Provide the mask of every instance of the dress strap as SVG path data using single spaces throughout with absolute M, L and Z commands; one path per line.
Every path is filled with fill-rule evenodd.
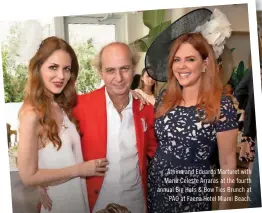
M 61 110 L 62 108 L 63 120 L 61 127 L 65 129 L 69 127 L 66 125 L 66 121 L 65 117 L 66 119 L 66 114 L 63 109 L 62 107 Z

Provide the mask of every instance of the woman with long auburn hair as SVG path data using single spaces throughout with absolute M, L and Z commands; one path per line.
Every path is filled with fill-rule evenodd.
M 151 104 L 154 105 L 155 103 L 155 99 L 157 87 L 157 82 L 148 75 L 148 73 L 147 69 L 150 69 L 148 68 L 144 68 L 141 73 L 139 88 L 135 89 L 136 93 L 137 92 L 145 99 Z
M 23 104 L 19 112 L 19 119 L 20 123 L 19 132 L 18 164 L 19 172 L 22 182 L 28 186 L 37 186 L 48 187 L 48 195 L 52 199 L 53 203 L 51 212 L 57 213 L 59 212 L 68 213 L 76 212 L 77 213 L 89 212 L 88 198 L 87 194 L 85 178 L 89 176 L 103 176 L 108 164 L 106 159 L 91 160 L 87 162 L 83 162 L 79 133 L 76 127 L 76 123 L 72 116 L 72 110 L 76 103 L 77 93 L 76 95 L 75 84 L 78 74 L 79 67 L 76 55 L 71 46 L 65 41 L 56 37 L 49 37 L 42 42 L 34 57 L 30 60 L 29 67 L 29 75 Z M 50 212 L 42 206 L 41 213 Z
M 213 169 L 212 164 L 213 157 L 218 147 L 221 176 L 221 186 L 216 188 L 216 192 L 220 192 L 219 201 L 219 209 L 227 209 L 232 198 L 232 192 L 226 189 L 233 186 L 234 176 L 236 165 L 236 146 L 238 126 L 236 110 L 230 97 L 222 96 L 222 86 L 219 75 L 217 62 L 217 58 L 222 52 L 219 45 L 206 38 L 203 29 L 207 29 L 210 19 L 215 19 L 219 15 L 219 19 L 216 23 L 223 25 L 220 21 L 227 23 L 227 19 L 220 11 L 216 10 L 212 13 L 206 9 L 198 9 L 187 14 L 167 28 L 155 41 L 146 55 L 147 62 L 152 66 L 153 74 L 156 80 L 162 81 L 164 76 L 159 65 L 168 60 L 167 77 L 168 85 L 166 90 L 162 91 L 156 101 L 155 110 L 156 115 L 155 130 L 158 141 L 158 147 L 156 153 L 149 166 L 148 183 L 148 207 L 149 213 L 169 213 L 205 211 L 212 210 L 212 203 L 216 198 L 212 197 L 213 185 L 219 181 L 212 176 L 218 171 Z M 174 31 L 173 42 L 161 40 L 170 37 Z M 226 181 L 229 177 L 233 182 Z M 199 30 L 198 26 L 205 26 Z M 224 31 L 231 31 L 227 27 Z M 162 44 L 171 44 L 168 47 Z M 165 54 L 167 48 L 170 52 Z M 159 56 L 162 51 L 163 56 Z M 221 41 L 220 45 L 225 44 Z M 158 54 L 157 58 L 154 54 Z
M 222 86 L 220 81 L 214 53 L 211 46 L 208 44 L 200 33 L 188 33 L 178 38 L 171 46 L 171 48 L 168 63 L 168 88 L 164 98 L 163 104 L 159 108 L 156 113 L 156 118 L 160 117 L 170 110 L 171 108 L 176 107 L 184 103 L 183 90 L 185 89 L 181 83 L 184 79 L 187 80 L 187 76 L 186 73 L 180 72 L 177 73 L 172 70 L 178 69 L 185 64 L 179 64 L 181 58 L 176 58 L 176 54 L 178 50 L 182 44 L 189 44 L 198 51 L 203 61 L 202 76 L 198 75 L 197 84 L 191 85 L 196 82 L 189 82 L 189 84 L 184 87 L 193 86 L 189 88 L 196 93 L 197 102 L 192 104 L 200 107 L 204 104 L 208 114 L 207 120 L 211 121 L 215 119 L 215 117 L 219 115 L 220 107 L 220 97 L 222 93 Z M 190 58 L 190 54 L 186 59 L 188 63 L 193 62 L 196 60 L 194 57 Z M 210 72 L 206 72 L 207 66 L 209 71 Z M 178 80 L 181 79 L 181 82 Z

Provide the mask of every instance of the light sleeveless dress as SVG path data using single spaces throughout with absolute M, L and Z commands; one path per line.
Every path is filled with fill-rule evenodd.
M 155 98 L 153 94 L 151 95 L 149 95 L 142 90 L 140 89 L 135 89 L 136 93 L 137 92 L 145 99 L 151 104 L 154 106 L 155 104 Z
M 63 168 L 77 164 L 83 162 L 82 151 L 81 149 L 80 138 L 75 126 L 68 118 L 63 111 L 63 124 L 59 136 L 62 142 L 61 148 L 57 152 L 57 147 L 54 147 L 52 143 L 48 143 L 45 147 L 39 150 L 39 160 L 38 165 L 39 169 L 58 169 Z M 61 184 L 54 186 L 49 186 L 47 192 L 52 201 L 52 206 L 51 213 L 90 213 L 85 179 L 77 177 Z M 47 209 L 46 211 L 42 205 L 41 209 L 41 213 L 50 213 Z

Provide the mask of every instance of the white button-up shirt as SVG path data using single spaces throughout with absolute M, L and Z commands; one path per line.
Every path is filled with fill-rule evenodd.
M 132 107 L 133 101 L 132 95 L 129 93 L 129 102 L 125 109 L 122 112 L 122 121 L 109 96 L 105 88 L 106 101 L 107 119 L 107 158 L 109 162 L 108 170 L 105 177 L 96 203 L 94 208 L 93 213 L 105 208 L 110 203 L 116 203 L 125 206 L 133 213 L 146 213 L 145 201 L 142 186 L 141 176 L 139 171 L 138 152 L 136 142 L 136 134 Z

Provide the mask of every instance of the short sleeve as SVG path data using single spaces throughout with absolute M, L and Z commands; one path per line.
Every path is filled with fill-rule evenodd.
M 230 130 L 234 129 L 238 129 L 238 125 L 237 112 L 236 108 L 235 108 L 232 100 L 231 97 L 227 96 L 222 96 L 221 101 L 220 118 L 215 125 L 216 132 L 221 132 Z
M 139 93 L 140 95 L 141 93 L 141 89 L 137 89 L 139 88 L 135 89 L 134 91 Z

